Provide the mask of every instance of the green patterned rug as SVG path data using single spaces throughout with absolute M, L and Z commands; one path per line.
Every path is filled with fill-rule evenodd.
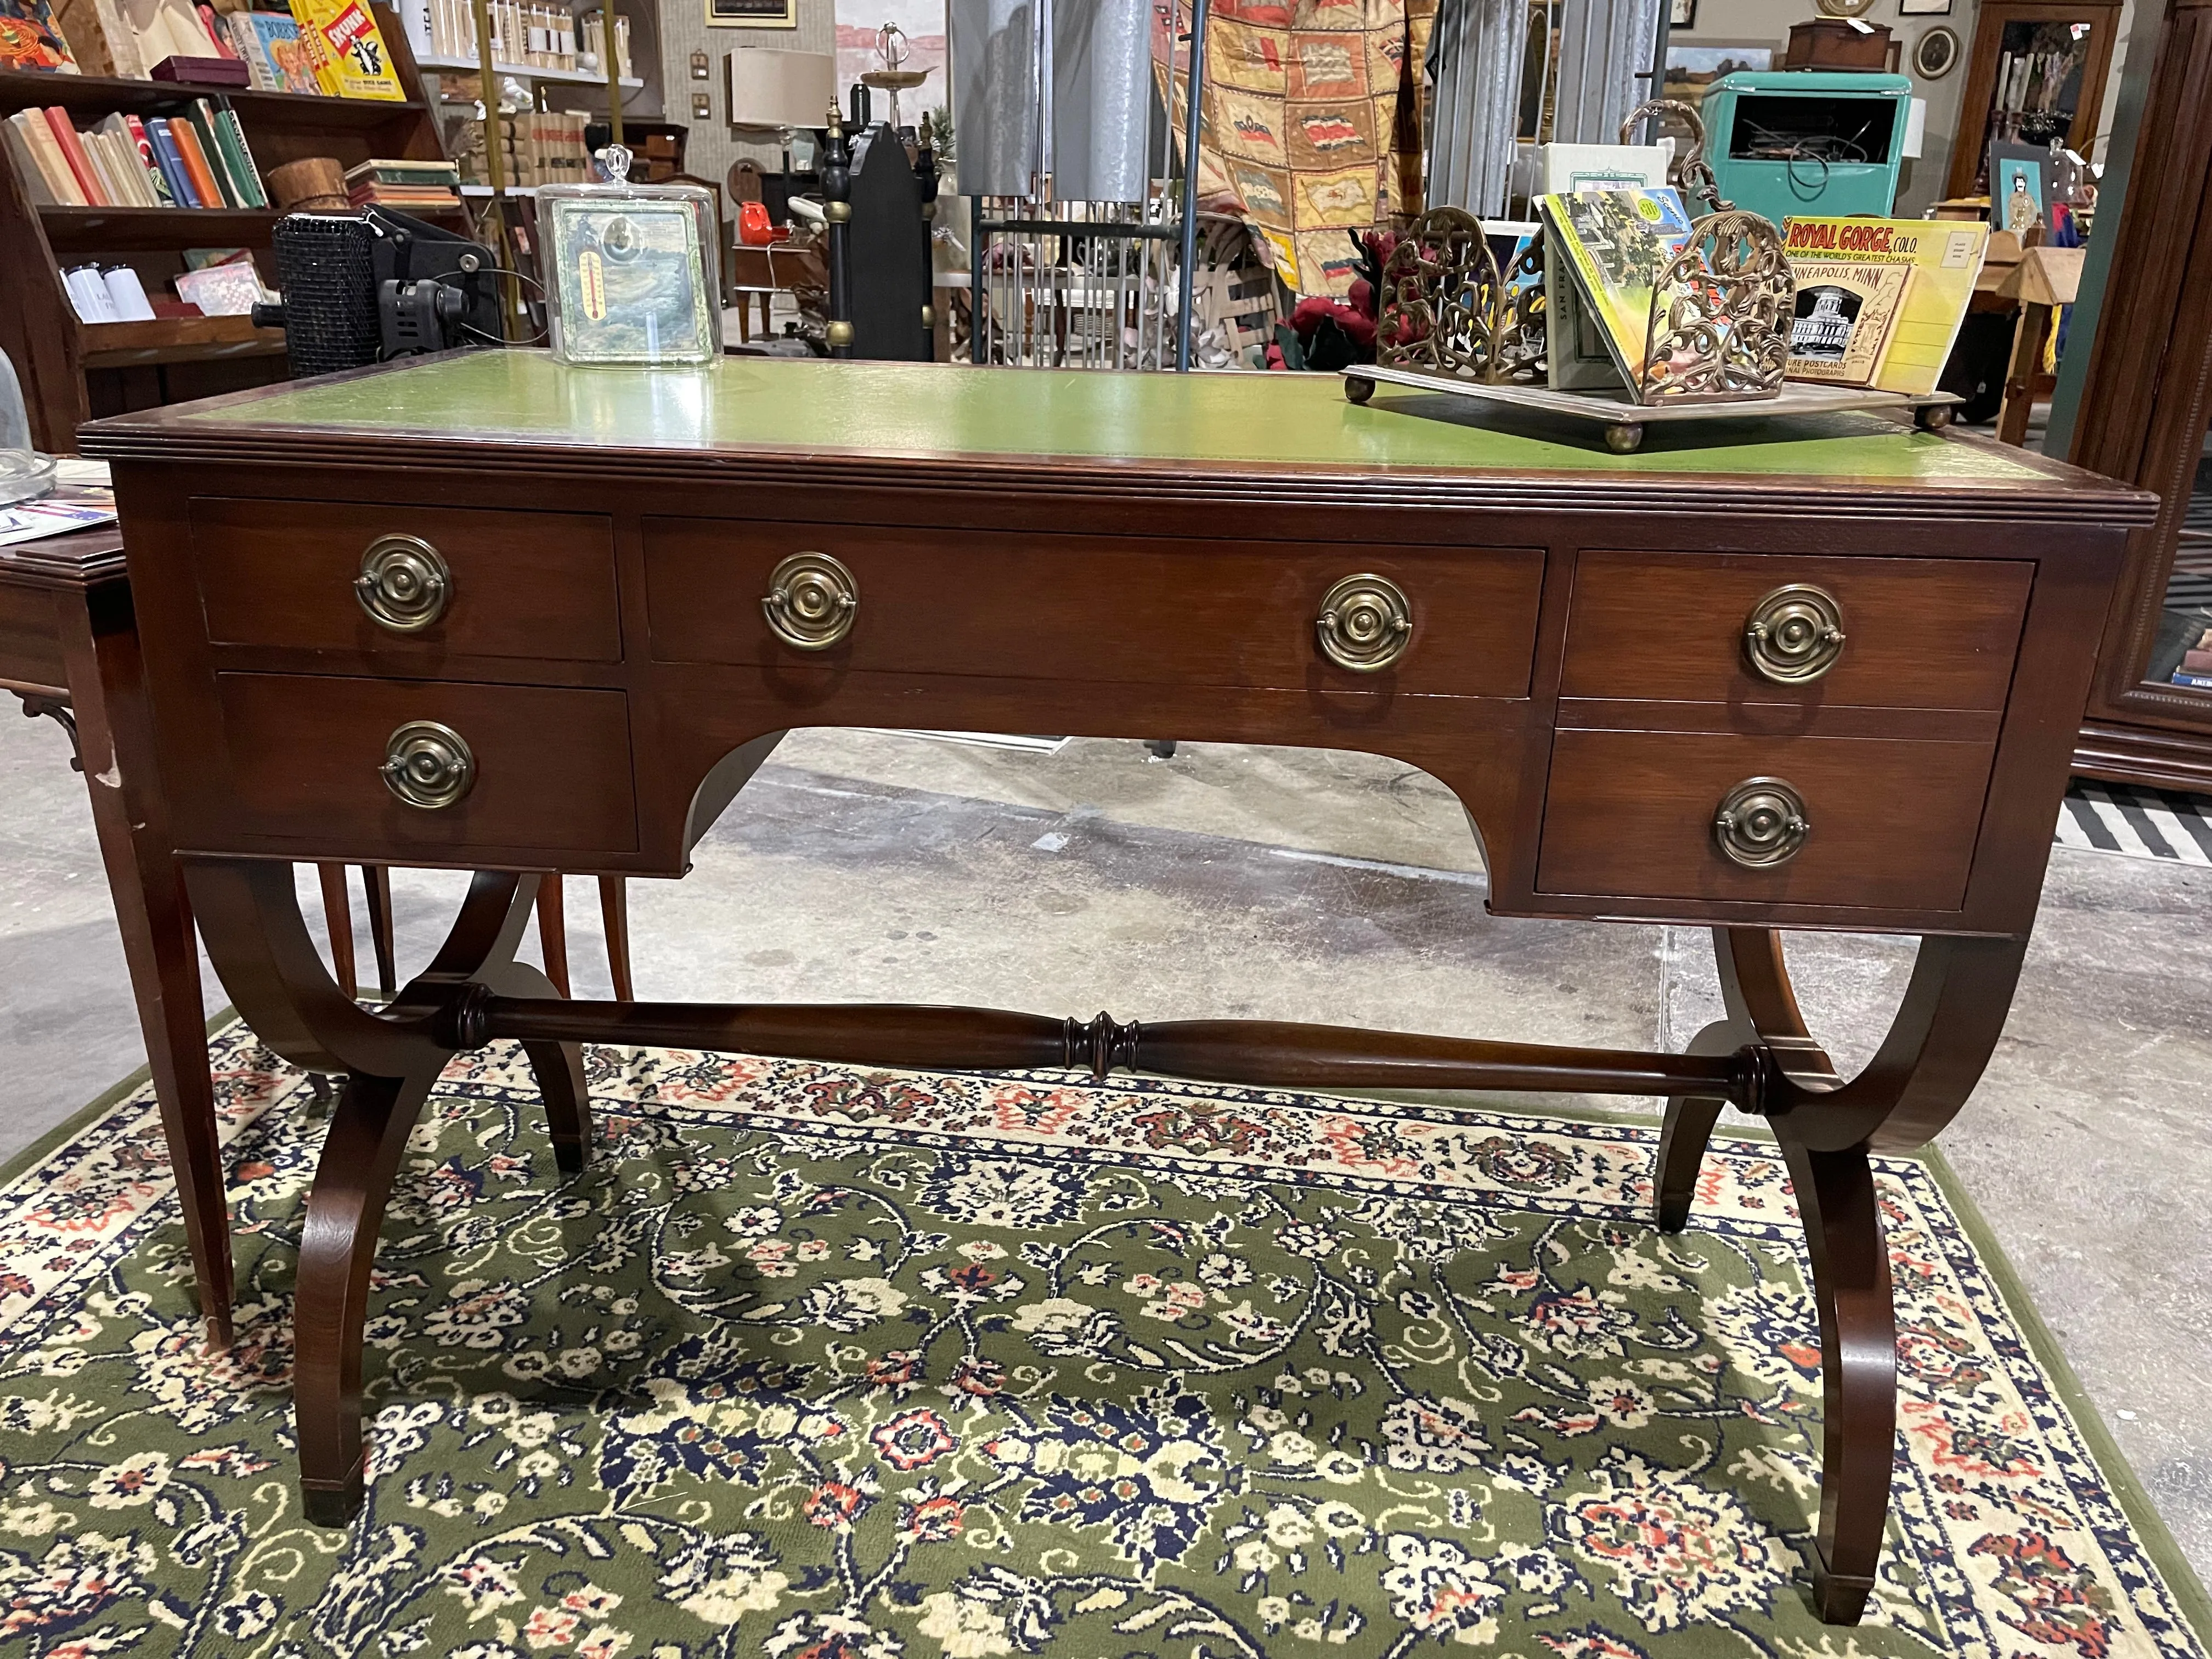
M 1783 1167 L 1757 1139 L 1717 1145 L 1689 1232 L 1668 1240 L 1645 1223 L 1655 1136 L 1645 1129 L 1152 1081 L 1098 1089 L 1056 1073 L 985 1079 L 618 1050 L 591 1057 L 603 1152 L 585 1177 L 559 1184 L 532 1087 L 504 1047 L 457 1062 L 420 1126 L 384 1229 L 368 1334 L 374 1451 L 368 1507 L 343 1533 L 304 1524 L 295 1495 L 287 1372 L 294 1243 L 320 1130 L 304 1083 L 232 1026 L 216 1042 L 240 1231 L 240 1342 L 226 1359 L 198 1354 L 177 1212 L 149 1096 L 131 1091 L 19 1166 L 0 1198 L 0 1654 L 386 1655 L 791 1659 L 1225 1659 L 1225 1656 L 1404 1656 L 1459 1646 L 1523 1659 L 1740 1655 L 2206 1659 L 2187 1620 L 2203 1602 L 2105 1444 L 2021 1328 L 2026 1314 L 1925 1164 L 1881 1166 L 1899 1299 L 1904 1400 L 1891 1544 L 1869 1622 L 1847 1632 L 1812 1619 L 1801 1565 L 1817 1498 L 1818 1335 Z

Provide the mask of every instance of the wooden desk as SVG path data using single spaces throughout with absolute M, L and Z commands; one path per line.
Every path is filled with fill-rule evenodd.
M 377 1229 L 410 1124 L 453 1051 L 519 1038 L 541 1084 L 561 1166 L 580 1168 L 591 1135 L 576 1042 L 672 1043 L 830 1060 L 978 1069 L 1070 1065 L 1295 1087 L 1565 1089 L 1668 1098 L 1654 1207 L 1662 1229 L 1685 1224 L 1703 1146 L 1725 1102 L 1766 1115 L 1780 1140 L 1808 1230 L 1826 1369 L 1816 1600 L 1825 1619 L 1856 1620 L 1875 1572 L 1889 1486 L 1896 1401 L 1888 1270 L 1866 1154 L 1924 1143 L 1963 1105 L 2000 1033 L 2032 924 L 2103 611 L 2130 526 L 2148 522 L 2153 498 L 1987 443 L 1844 416 L 1705 450 L 1692 434 L 1622 458 L 1460 417 L 1418 418 L 1392 389 L 1358 408 L 1322 377 L 1069 374 L 860 362 L 727 358 L 696 374 L 564 370 L 538 353 L 475 353 L 92 424 L 82 447 L 114 464 L 176 844 L 213 960 L 261 1039 L 297 1063 L 349 1073 L 309 1200 L 297 1282 L 297 1416 L 309 1512 L 340 1522 L 362 1499 L 361 1329 Z M 513 957 L 537 869 L 679 876 L 692 846 L 788 727 L 808 725 L 925 726 L 1316 745 L 1383 752 L 1432 773 L 1467 805 L 1500 915 L 1712 925 L 1729 1013 L 1678 1054 L 1588 1051 L 1255 1022 L 1128 1024 L 979 1010 L 566 1003 Z M 444 951 L 380 1016 L 340 997 L 307 939 L 289 860 L 457 865 L 481 872 Z M 1773 928 L 1909 931 L 1924 939 L 1907 996 L 1877 1060 L 1845 1082 L 1802 1024 Z

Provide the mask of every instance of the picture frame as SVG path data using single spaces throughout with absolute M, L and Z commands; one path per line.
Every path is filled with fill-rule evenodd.
M 1936 16 L 1948 16 L 1952 14 L 1954 0 L 1899 0 L 1899 15 L 1905 16 L 1927 15 Z
M 1662 76 L 1662 95 L 1698 106 L 1710 85 L 1726 75 L 1739 72 L 1764 72 L 1771 70 L 1778 50 L 1772 42 L 1700 42 L 1691 44 L 1669 40 Z
M 1913 47 L 1912 62 L 1914 72 L 1919 78 L 1929 80 L 1941 79 L 1956 67 L 1963 50 L 1959 34 L 1947 26 L 1937 25 L 1925 31 L 1917 40 Z
M 1990 220 L 1994 229 L 2021 234 L 2038 224 L 2051 225 L 2050 210 L 2055 195 L 2048 149 L 1998 140 L 1989 147 Z
M 767 28 L 797 29 L 797 0 L 704 0 L 704 21 L 709 28 Z
M 1668 26 L 1670 29 L 1694 29 L 1698 0 L 1669 0 Z

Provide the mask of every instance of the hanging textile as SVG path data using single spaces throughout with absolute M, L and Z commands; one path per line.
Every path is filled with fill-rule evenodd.
M 1200 171 L 1200 209 L 1241 217 L 1273 255 L 1278 275 L 1300 296 L 1344 295 L 1358 274 L 1352 236 L 1419 211 L 1420 188 L 1419 77 L 1437 0 L 1213 0 L 1207 40 Z M 1171 58 L 1164 37 L 1154 55 L 1160 64 L 1175 64 L 1171 100 L 1178 142 L 1183 131 L 1187 70 L 1180 44 Z M 1188 30 L 1189 0 L 1156 10 L 1160 32 Z

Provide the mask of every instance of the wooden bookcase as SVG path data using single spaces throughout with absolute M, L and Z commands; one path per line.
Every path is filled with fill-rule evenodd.
M 150 295 L 161 291 L 161 272 L 180 270 L 185 248 L 249 246 L 271 281 L 269 252 L 278 212 L 204 209 L 36 206 L 4 149 L 0 151 L 0 341 L 21 380 L 34 444 L 53 453 L 74 453 L 76 428 L 87 419 L 282 380 L 287 370 L 281 331 L 254 329 L 244 316 L 87 325 L 78 320 L 60 277 L 62 264 L 121 258 L 140 268 Z M 380 101 L 93 76 L 0 70 L 0 117 L 31 107 L 63 106 L 82 128 L 114 112 L 161 116 L 180 111 L 197 97 L 226 96 L 236 112 L 261 174 L 291 161 L 321 155 L 350 167 L 371 158 L 443 159 L 441 140 L 398 18 L 381 4 L 374 9 L 409 100 Z
M 1982 194 L 1979 183 L 1996 119 L 2000 66 L 2005 52 L 2046 48 L 2070 36 L 2077 63 L 2059 104 L 2060 121 L 2039 120 L 2027 142 L 2047 142 L 2049 136 L 2062 136 L 2067 147 L 2087 158 L 2099 130 L 2102 103 L 2121 17 L 2124 0 L 1982 0 L 1977 15 L 1945 194 L 1952 198 Z M 2063 133 L 2045 131 L 2061 125 Z

